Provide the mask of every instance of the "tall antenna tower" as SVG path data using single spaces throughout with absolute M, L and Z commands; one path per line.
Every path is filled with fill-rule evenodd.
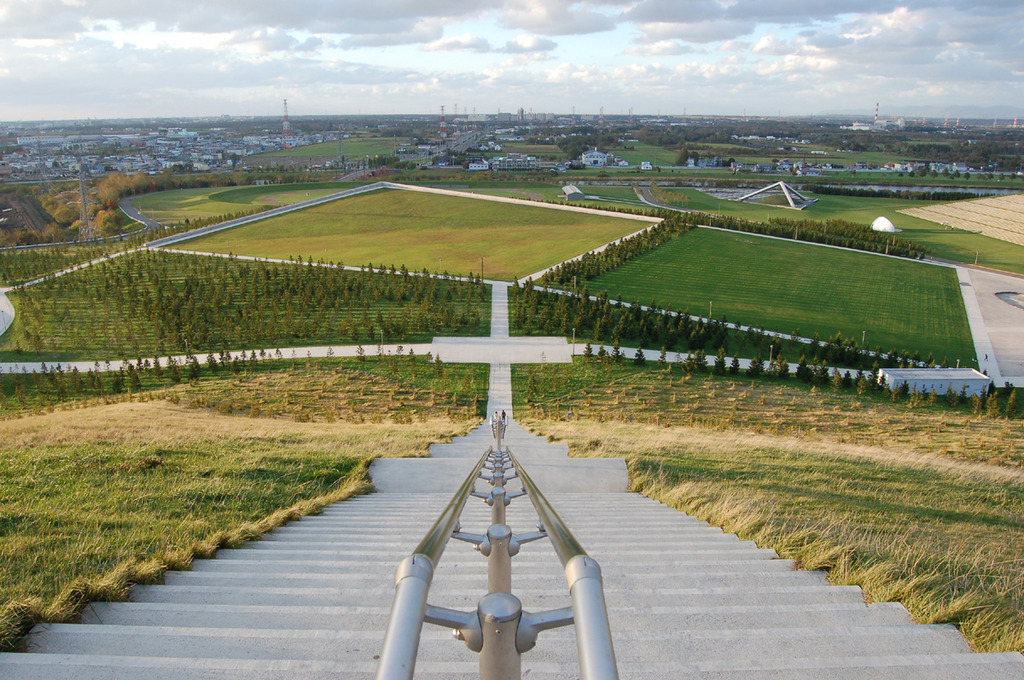
M 447 139 L 447 126 L 445 114 L 445 106 L 441 104 L 440 133 L 440 138 L 443 145 Z
M 603 127 L 605 123 L 604 118 L 604 107 L 602 106 L 599 110 L 599 119 L 598 124 Z
M 289 138 L 292 132 L 288 112 L 287 99 L 283 99 L 283 111 L 282 128 L 284 137 Z
M 80 156 L 79 161 L 79 181 L 80 203 L 79 234 L 79 240 L 90 240 L 96 238 L 93 226 L 90 221 L 88 206 L 88 200 L 85 183 L 84 165 Z
M 49 192 L 52 188 L 52 184 L 50 180 L 50 174 L 47 170 L 44 158 L 41 141 L 37 135 L 36 143 L 37 161 L 38 163 L 39 173 L 44 183 L 46 191 Z
M 876 102 L 876 106 L 873 124 L 875 126 L 879 125 L 878 124 L 879 108 L 879 103 Z

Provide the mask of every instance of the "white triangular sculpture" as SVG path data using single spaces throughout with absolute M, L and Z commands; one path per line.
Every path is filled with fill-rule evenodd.
M 790 208 L 801 209 L 818 200 L 808 198 L 784 181 L 780 181 L 743 196 L 737 200 L 745 201 L 762 194 L 775 190 L 780 191 L 785 196 Z M 797 199 L 801 202 L 798 206 L 795 199 Z

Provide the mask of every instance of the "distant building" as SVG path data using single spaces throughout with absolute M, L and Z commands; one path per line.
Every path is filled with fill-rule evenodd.
M 640 167 L 640 169 L 645 171 L 648 170 L 653 170 L 653 166 L 651 162 L 649 161 L 642 161 Z
M 518 171 L 533 170 L 538 168 L 538 163 L 535 156 L 528 156 L 518 153 L 510 153 L 506 156 L 493 158 L 490 162 L 490 169 L 493 171 Z
M 879 382 L 895 390 L 905 383 L 909 390 L 924 393 L 934 392 L 940 396 L 951 391 L 958 393 L 965 391 L 968 396 L 975 395 L 984 396 L 992 383 L 992 379 L 975 369 L 965 368 L 933 368 L 911 369 L 884 368 L 879 371 Z
M 597 148 L 583 152 L 580 157 L 580 160 L 585 167 L 603 167 L 607 165 L 612 157 L 608 154 L 598 151 Z
M 486 171 L 490 169 L 490 165 L 486 160 L 478 158 L 474 158 L 469 160 L 467 166 L 467 170 L 472 172 L 475 171 Z
M 580 201 L 585 199 L 585 195 L 579 189 L 577 186 L 570 184 L 562 187 L 563 197 L 566 201 Z

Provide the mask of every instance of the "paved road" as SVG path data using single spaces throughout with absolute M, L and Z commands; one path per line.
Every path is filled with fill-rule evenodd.
M 132 203 L 133 198 L 129 197 L 120 200 L 118 204 L 120 209 L 131 219 L 144 225 L 148 231 L 158 231 L 162 226 L 156 221 L 147 217 L 138 210 Z

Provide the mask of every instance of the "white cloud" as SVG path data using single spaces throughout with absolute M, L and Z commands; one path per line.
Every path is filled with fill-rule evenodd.
M 543 0 L 411 0 L 304 0 L 300 8 L 275 0 L 181 0 L 175 3 L 144 3 L 137 0 L 0 0 L 0 120 L 29 109 L 70 112 L 93 116 L 174 109 L 183 113 L 217 113 L 274 101 L 285 95 L 298 106 L 303 88 L 314 88 L 325 110 L 359 101 L 362 111 L 379 104 L 386 110 L 434 108 L 437 98 L 474 102 L 480 111 L 546 101 L 548 110 L 592 97 L 611 107 L 617 98 L 669 110 L 700 98 L 710 110 L 759 105 L 774 111 L 778 101 L 816 109 L 862 100 L 968 100 L 987 106 L 1024 100 L 1024 6 L 1017 0 L 977 0 L 968 5 L 950 0 L 859 1 L 847 0 L 570 0 L 564 4 Z M 459 52 L 489 56 L 466 59 Z
M 505 26 L 516 29 L 524 29 L 541 35 L 572 35 L 596 33 L 613 30 L 616 25 L 616 18 L 596 11 L 585 3 L 555 3 L 548 0 L 506 0 L 502 12 L 502 22 Z
M 469 34 L 447 38 L 443 38 L 423 45 L 423 49 L 427 51 L 456 51 L 463 50 L 482 53 L 491 51 L 491 47 L 489 41 L 485 38 Z
M 507 42 L 502 51 L 507 53 L 520 54 L 543 52 L 549 52 L 553 50 L 557 47 L 557 43 L 550 39 L 532 35 L 527 35 L 523 34 L 517 36 L 513 39 Z
M 654 57 L 673 56 L 693 53 L 695 51 L 693 47 L 676 40 L 660 40 L 649 43 L 639 40 L 633 40 L 635 46 L 627 49 L 626 52 L 633 55 L 649 57 Z

